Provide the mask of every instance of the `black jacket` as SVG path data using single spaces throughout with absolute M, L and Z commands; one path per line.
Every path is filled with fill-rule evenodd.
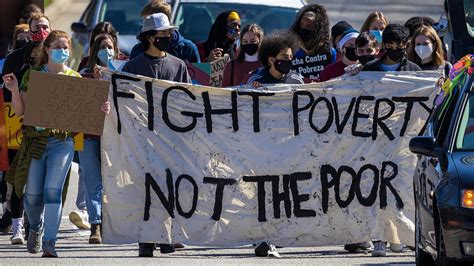
M 401 60 L 400 66 L 398 67 L 396 71 L 422 71 L 422 69 L 416 64 L 410 61 L 405 57 L 404 56 Z M 379 59 L 377 59 L 367 63 L 362 69 L 362 71 L 384 71 L 381 66 L 381 62 L 382 62 L 386 55 L 385 55 Z

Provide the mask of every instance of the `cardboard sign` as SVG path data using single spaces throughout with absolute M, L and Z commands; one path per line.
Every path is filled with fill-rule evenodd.
M 437 72 L 363 72 L 356 76 L 348 76 L 329 82 L 304 85 L 286 85 L 268 86 L 266 90 L 218 88 L 166 82 L 134 76 L 114 74 L 105 71 L 105 79 L 113 79 L 110 94 L 116 95 L 111 112 L 106 118 L 102 143 L 102 171 L 104 191 L 103 215 L 105 223 L 103 230 L 104 243 L 115 244 L 138 243 L 184 243 L 201 246 L 237 246 L 265 241 L 286 247 L 354 243 L 376 239 L 413 246 L 415 208 L 413 194 L 413 174 L 416 168 L 417 156 L 408 150 L 409 140 L 418 135 L 429 116 L 436 91 L 434 86 L 439 76 Z
M 8 102 L 4 104 L 5 109 L 6 129 L 6 135 L 7 139 L 8 149 L 19 149 L 22 139 L 23 135 L 21 130 L 22 120 L 20 117 L 16 116 L 11 103 L 9 102 Z
M 190 76 L 192 80 L 193 84 L 206 86 L 217 87 L 221 87 L 222 85 L 223 78 L 225 67 L 230 60 L 229 54 L 228 56 L 227 54 L 222 58 L 209 63 L 187 63 L 186 65 Z
M 109 82 L 99 80 L 73 77 L 33 71 L 30 76 L 29 87 L 24 119 L 24 124 L 27 125 L 48 128 L 52 128 L 74 132 L 81 132 L 94 135 L 102 135 L 105 116 L 105 113 L 101 111 L 102 104 L 106 101 L 108 96 Z
M 222 86 L 223 78 L 225 67 L 230 60 L 230 56 L 228 54 L 224 54 L 226 55 L 220 59 L 214 61 L 210 63 L 211 65 L 211 69 L 209 86 L 214 87 L 220 87 Z
M 7 102 L 4 104 L 5 108 L 6 132 L 7 143 L 8 149 L 17 150 L 19 149 L 23 138 L 22 132 L 21 128 L 23 119 L 15 115 L 11 102 Z M 79 133 L 74 137 L 75 145 L 75 151 L 82 151 L 84 147 L 84 133 Z
M 0 171 L 4 171 L 8 170 L 9 164 L 8 155 L 6 126 L 5 113 L 4 103 L 3 92 L 0 92 Z

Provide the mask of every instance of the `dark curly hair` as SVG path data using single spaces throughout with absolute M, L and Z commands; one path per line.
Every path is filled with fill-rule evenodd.
M 385 29 L 383 33 L 382 40 L 383 43 L 386 44 L 394 42 L 397 43 L 407 44 L 409 36 L 409 32 L 407 28 L 399 24 L 389 24 Z
M 363 32 L 356 38 L 355 43 L 356 48 L 363 47 L 370 43 L 370 46 L 375 47 L 377 47 L 377 43 L 378 44 L 376 39 L 371 33 L 367 32 Z
M 142 45 L 143 45 L 144 49 L 144 51 L 148 50 L 150 44 L 148 40 L 148 38 L 156 35 L 157 31 L 155 30 L 151 30 L 149 31 L 143 32 L 138 35 L 137 38 Z
M 286 48 L 292 48 L 293 54 L 298 45 L 297 37 L 289 31 L 275 31 L 269 36 L 264 38 L 260 46 L 258 53 L 258 58 L 261 64 L 269 69 L 270 66 L 268 62 L 269 57 L 276 57 L 280 51 Z
M 311 4 L 313 5 L 308 5 L 301 9 L 298 14 L 296 20 L 292 26 L 291 25 L 290 31 L 297 35 L 299 35 L 300 26 L 301 20 L 306 12 L 313 12 L 315 15 L 315 30 L 313 38 L 308 43 L 304 43 L 305 48 L 309 51 L 310 54 L 315 54 L 316 52 L 325 53 L 329 52 L 331 47 L 330 36 L 329 20 L 326 9 L 322 6 L 318 4 Z

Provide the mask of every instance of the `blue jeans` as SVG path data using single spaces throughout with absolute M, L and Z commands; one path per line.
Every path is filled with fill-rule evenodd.
M 79 166 L 78 177 L 78 190 L 76 198 L 76 207 L 80 210 L 84 210 L 87 208 L 86 191 L 84 180 L 84 175 Z M 80 167 L 80 163 L 79 161 L 79 165 Z
M 26 190 L 24 198 L 24 206 L 27 213 L 31 229 L 37 231 L 44 227 L 44 232 L 43 241 L 50 240 L 56 241 L 56 237 L 60 226 L 62 209 L 62 191 L 68 171 L 71 165 L 74 153 L 74 142 L 72 138 L 62 141 L 53 137 L 48 138 L 46 147 L 40 159 L 32 159 L 30 164 L 28 178 L 26 184 Z M 42 215 L 44 209 L 44 220 Z
M 101 224 L 102 194 L 103 188 L 102 183 L 101 166 L 100 143 L 100 139 L 86 138 L 84 141 L 84 149 L 81 153 L 79 151 L 80 167 L 87 194 L 86 199 L 88 216 L 89 216 L 89 224 Z

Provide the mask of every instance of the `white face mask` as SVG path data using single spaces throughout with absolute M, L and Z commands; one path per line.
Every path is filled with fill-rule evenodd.
M 431 57 L 433 53 L 433 48 L 431 44 L 429 45 L 418 45 L 415 47 L 415 51 L 422 61 L 423 60 L 424 60 Z

